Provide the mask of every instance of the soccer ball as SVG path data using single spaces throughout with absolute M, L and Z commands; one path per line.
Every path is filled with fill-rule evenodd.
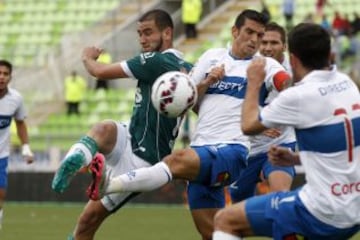
M 152 92 L 151 97 L 153 105 L 158 112 L 168 117 L 177 117 L 183 115 L 188 109 L 193 107 L 197 100 L 197 89 L 195 84 L 190 78 L 187 74 L 177 71 L 170 71 L 159 76 L 154 83 L 152 87 Z

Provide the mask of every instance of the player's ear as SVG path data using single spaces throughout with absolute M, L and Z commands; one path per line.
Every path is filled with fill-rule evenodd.
M 234 25 L 231 30 L 232 35 L 233 39 L 237 38 L 239 31 L 239 29 Z
M 173 32 L 172 28 L 168 27 L 164 29 L 162 33 L 164 41 L 165 40 L 169 40 L 171 41 L 173 37 Z

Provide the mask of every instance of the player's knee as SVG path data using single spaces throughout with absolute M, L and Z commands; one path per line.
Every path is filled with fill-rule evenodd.
M 214 229 L 217 230 L 222 230 L 227 229 L 230 221 L 230 217 L 231 215 L 229 210 L 227 209 L 229 208 L 225 208 L 220 210 L 215 214 L 214 219 Z
M 117 136 L 117 127 L 115 122 L 111 120 L 104 120 L 93 125 L 93 126 L 88 133 L 88 135 L 94 139 L 97 143 L 100 151 L 106 154 L 107 153 L 111 152 L 112 149 L 116 142 Z
M 186 157 L 186 154 L 184 150 L 175 150 L 169 155 L 164 158 L 164 162 L 169 166 L 169 168 L 173 175 L 183 172 L 186 167 L 185 166 L 184 157 Z

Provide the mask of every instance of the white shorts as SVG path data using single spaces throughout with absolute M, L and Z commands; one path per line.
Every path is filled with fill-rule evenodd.
M 115 146 L 113 150 L 110 154 L 104 156 L 106 159 L 107 175 L 111 170 L 110 177 L 114 177 L 127 172 L 134 169 L 151 166 L 151 164 L 142 159 L 137 156 L 132 152 L 131 141 L 131 136 L 126 125 L 122 123 L 116 122 L 117 128 L 117 140 Z M 116 193 L 107 195 L 102 198 L 101 201 L 105 208 L 110 212 L 114 212 L 121 207 L 128 201 L 139 193 L 123 192 L 125 193 Z

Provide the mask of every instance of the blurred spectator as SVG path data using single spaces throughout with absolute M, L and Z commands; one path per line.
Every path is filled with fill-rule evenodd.
M 354 14 L 354 18 L 352 22 L 351 23 L 352 30 L 355 35 L 360 31 L 360 18 L 359 14 L 355 12 Z
M 334 32 L 335 35 L 342 35 L 344 33 L 345 23 L 344 19 L 343 19 L 338 11 L 335 11 L 334 16 L 332 23 L 332 28 Z
M 188 39 L 197 38 L 197 30 L 196 26 L 200 19 L 202 12 L 202 0 L 182 0 L 182 7 L 181 5 L 182 13 L 182 21 L 185 27 L 185 32 L 187 40 Z
M 327 0 L 317 0 L 316 3 L 316 15 L 322 17 L 323 15 L 323 13 L 325 5 L 327 5 L 331 6 L 330 2 Z
M 295 5 L 294 1 L 296 0 L 283 0 L 283 14 L 285 18 L 286 24 L 286 28 L 288 31 L 292 28 L 293 24 L 293 20 Z
M 67 114 L 70 115 L 74 114 L 78 115 L 80 114 L 79 107 L 80 104 L 84 97 L 87 86 L 87 84 L 83 77 L 79 76 L 76 71 L 72 71 L 71 75 L 65 78 L 65 99 L 67 106 Z
M 265 2 L 265 0 L 261 0 L 261 7 L 262 5 L 261 13 L 265 15 L 268 19 L 269 22 L 271 19 L 271 14 L 268 6 Z
M 314 23 L 313 13 L 312 15 L 312 13 L 308 13 L 303 20 L 304 23 Z
M 110 54 L 105 50 L 103 50 L 103 51 L 100 55 L 97 60 L 98 62 L 106 64 L 110 64 L 112 62 L 112 58 Z M 96 79 L 96 84 L 95 89 L 103 89 L 107 90 L 108 88 L 108 82 L 106 80 L 100 79 Z
M 331 24 L 329 20 L 328 19 L 326 14 L 323 14 L 322 17 L 322 21 L 321 19 L 320 25 L 325 29 L 331 34 L 332 29 L 331 28 Z

